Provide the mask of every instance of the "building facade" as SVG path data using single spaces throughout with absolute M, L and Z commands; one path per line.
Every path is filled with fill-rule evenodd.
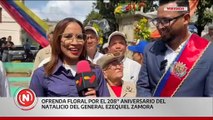
M 0 38 L 5 37 L 12 36 L 12 41 L 13 41 L 15 45 L 19 45 L 23 44 L 21 42 L 21 28 L 19 24 L 17 23 L 16 22 L 7 12 L 0 4 Z

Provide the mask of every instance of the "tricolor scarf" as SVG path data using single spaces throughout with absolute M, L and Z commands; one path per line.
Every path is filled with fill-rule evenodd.
M 208 47 L 210 43 L 210 42 L 200 37 L 195 34 L 192 34 L 190 38 L 186 43 L 180 52 L 172 63 L 169 68 L 164 74 L 159 81 L 154 93 L 153 96 L 158 97 L 173 97 L 180 87 L 184 82 L 190 73 L 205 51 Z

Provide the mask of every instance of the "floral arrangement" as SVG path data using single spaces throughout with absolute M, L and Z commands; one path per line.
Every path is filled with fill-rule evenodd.
M 140 11 L 143 6 L 144 8 L 145 4 L 144 2 L 139 3 L 135 3 L 131 2 L 131 3 L 120 4 L 115 8 L 114 13 L 116 15 L 120 15 L 126 13 L 130 13 L 128 12 L 132 13 L 130 12 Z
M 134 40 L 136 40 L 137 41 L 142 39 L 149 40 L 151 32 L 149 28 L 148 20 L 146 18 L 142 18 L 142 20 L 141 18 L 135 26 L 134 33 Z

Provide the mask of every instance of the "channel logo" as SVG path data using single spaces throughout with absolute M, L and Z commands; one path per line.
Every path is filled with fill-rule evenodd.
M 34 108 L 37 103 L 37 99 L 35 93 L 30 89 L 25 89 L 21 88 L 23 89 L 18 89 L 16 93 L 16 97 L 15 95 L 14 100 L 17 106 L 18 107 L 23 110 L 30 110 Z

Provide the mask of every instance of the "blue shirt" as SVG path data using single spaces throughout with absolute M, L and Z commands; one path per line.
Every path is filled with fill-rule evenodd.
M 62 62 L 61 63 L 60 59 L 54 70 L 52 75 L 50 76 L 46 76 L 44 73 L 44 67 L 41 67 L 37 69 L 34 72 L 30 83 L 30 87 L 29 88 L 33 90 L 35 93 L 37 97 L 79 97 L 78 91 L 77 91 L 75 78 L 70 71 L 65 69 Z M 97 96 L 100 97 L 110 97 L 109 92 L 106 84 L 106 80 L 105 80 L 102 72 L 100 68 L 96 66 L 91 70 L 96 74 L 96 77 L 98 82 L 98 86 L 95 88 L 97 92 Z

